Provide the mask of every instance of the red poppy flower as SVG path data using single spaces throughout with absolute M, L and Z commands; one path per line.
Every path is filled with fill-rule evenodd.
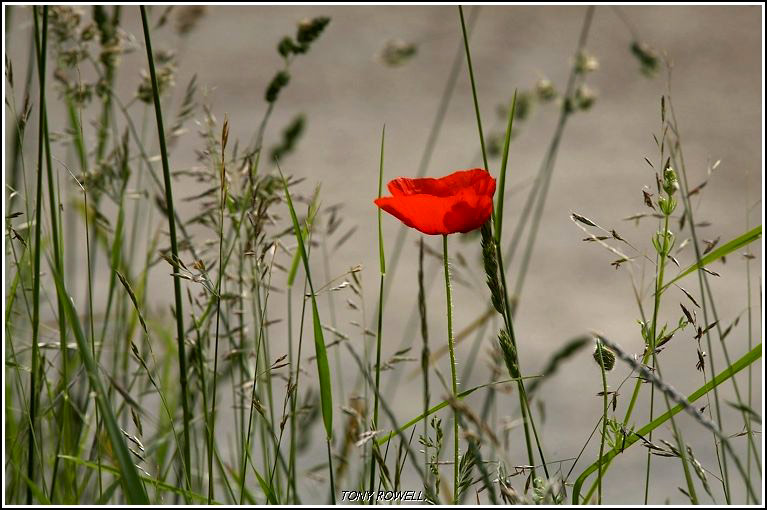
M 449 234 L 458 232 L 465 233 L 481 227 L 491 216 L 493 205 L 492 199 L 496 185 L 495 179 L 484 169 L 476 168 L 468 170 L 460 170 L 441 178 L 423 178 L 413 179 L 401 177 L 390 181 L 387 186 L 392 196 L 379 198 L 374 201 L 377 206 L 400 220 L 406 225 L 428 235 Z

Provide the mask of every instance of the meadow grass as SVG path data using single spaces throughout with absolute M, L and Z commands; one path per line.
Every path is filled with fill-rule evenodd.
M 543 361 L 522 364 L 530 331 L 515 328 L 566 127 L 574 116 L 587 114 L 595 100 L 587 85 L 597 66 L 586 48 L 596 8 L 586 6 L 561 93 L 547 80 L 503 99 L 498 128 L 483 123 L 480 94 L 470 39 L 481 9 L 458 7 L 452 34 L 457 47 L 416 172 L 426 176 L 460 78 L 468 80 L 473 117 L 462 120 L 478 134 L 470 145 L 499 184 L 491 218 L 475 233 L 441 239 L 441 251 L 419 238 L 416 281 L 394 278 L 405 248 L 405 227 L 389 242 L 382 226 L 390 219 L 371 204 L 369 217 L 349 218 L 341 205 L 327 204 L 322 184 L 292 177 L 290 154 L 299 149 L 306 116 L 295 116 L 272 149 L 263 145 L 294 69 L 323 48 L 314 44 L 335 27 L 329 17 L 302 18 L 274 43 L 281 63 L 261 90 L 264 112 L 253 132 L 231 129 L 226 114 L 222 123 L 192 77 L 178 98 L 173 86 L 180 57 L 151 46 L 156 34 L 175 30 L 181 44 L 207 16 L 204 7 L 96 6 L 88 10 L 64 6 L 14 7 L 5 14 L 31 21 L 32 39 L 17 38 L 15 24 L 6 28 L 14 45 L 29 45 L 26 79 L 14 84 L 13 63 L 6 58 L 7 116 L 13 147 L 6 152 L 5 321 L 5 504 L 343 504 L 347 491 L 417 491 L 428 504 L 624 504 L 609 468 L 636 444 L 646 448 L 646 458 L 633 483 L 644 487 L 644 504 L 672 497 L 653 486 L 660 458 L 675 458 L 677 481 L 686 503 L 760 503 L 755 481 L 762 478 L 758 407 L 754 395 L 762 349 L 752 323 L 752 244 L 761 240 L 761 225 L 753 227 L 748 203 L 744 232 L 719 242 L 701 239 L 693 198 L 703 187 L 691 188 L 671 88 L 671 66 L 641 40 L 626 14 L 614 11 L 633 39 L 626 53 L 637 59 L 642 73 L 670 83 L 661 98 L 657 161 L 649 159 L 642 218 L 657 221 L 657 232 L 644 244 L 577 212 L 570 217 L 588 243 L 618 258 L 611 264 L 630 279 L 639 325 L 626 324 L 625 341 L 600 332 L 576 332 Z M 601 390 L 591 436 L 559 438 L 546 433 L 543 385 L 561 371 L 576 371 Z M 553 107 L 554 130 L 531 186 L 512 186 L 514 139 L 529 114 L 530 101 Z M 710 279 L 719 277 L 714 266 L 745 252 L 747 325 L 720 316 Z M 376 221 L 378 268 L 338 268 L 333 256 Z M 378 140 L 365 140 L 371 158 L 369 200 L 383 195 L 385 177 L 404 172 L 385 167 L 386 127 Z M 131 73 L 119 60 L 134 42 L 145 50 L 145 73 L 132 97 L 119 94 L 117 84 Z M 698 371 L 678 371 L 662 358 L 673 337 L 693 337 Z M 194 121 L 199 133 L 198 165 L 186 170 L 173 166 L 177 140 Z M 479 288 L 479 316 L 462 324 L 453 313 L 453 296 Z M 387 301 L 392 287 L 406 285 L 416 299 L 410 318 L 395 317 Z M 710 444 L 691 444 L 682 411 L 711 438 Z M 366 308 L 363 275 L 378 271 L 377 300 Z M 193 181 L 192 213 L 180 213 L 178 189 Z M 48 105 L 61 100 L 64 125 L 49 125 Z M 141 34 L 129 35 L 122 26 L 128 13 L 141 18 Z M 459 375 L 457 346 L 472 335 L 473 343 Z M 445 282 L 445 309 L 430 294 L 441 273 Z M 518 214 L 504 204 L 511 193 L 527 193 Z M 416 402 L 414 416 L 398 406 L 403 390 Z M 591 346 L 596 365 L 580 366 L 578 354 Z M 629 335 L 642 336 L 642 352 L 627 351 Z M 748 350 L 724 340 L 735 334 L 748 336 Z M 403 321 L 403 338 L 394 338 L 387 324 Z M 697 389 L 684 395 L 673 386 L 691 381 Z M 403 49 L 392 65 L 418 57 Z M 414 389 L 407 374 L 413 365 L 421 387 Z M 460 387 L 479 371 L 484 383 Z M 624 383 L 630 388 L 629 399 L 617 400 Z M 479 362 L 484 348 L 490 354 L 488 367 Z M 431 333 L 444 326 L 447 340 Z M 512 409 L 503 395 L 515 393 Z M 445 354 L 451 373 L 442 374 Z M 647 401 L 647 418 L 637 416 Z

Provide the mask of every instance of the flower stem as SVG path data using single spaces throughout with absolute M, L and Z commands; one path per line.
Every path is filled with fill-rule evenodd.
M 451 378 L 453 398 L 457 398 L 458 393 L 457 388 L 456 363 L 453 334 L 452 319 L 452 308 L 451 287 L 448 260 L 448 246 L 447 235 L 443 235 L 443 252 L 445 283 L 446 292 L 448 343 L 450 356 L 451 370 Z M 453 491 L 454 505 L 459 501 L 458 488 L 459 462 L 459 411 L 454 409 L 453 425 L 454 445 L 454 482 Z

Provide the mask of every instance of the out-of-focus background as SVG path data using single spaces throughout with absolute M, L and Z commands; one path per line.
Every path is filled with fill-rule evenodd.
M 650 218 L 637 223 L 623 219 L 646 209 L 641 190 L 656 186 L 645 156 L 657 165 L 658 151 L 652 136 L 660 127 L 660 96 L 668 91 L 669 77 L 662 67 L 654 78 L 643 76 L 629 46 L 637 38 L 674 62 L 670 85 L 692 187 L 708 179 L 705 189 L 694 200 L 702 238 L 728 240 L 761 223 L 763 172 L 762 145 L 762 8 L 755 6 L 600 7 L 596 9 L 585 48 L 600 64 L 586 79 L 597 98 L 590 110 L 573 115 L 565 128 L 540 229 L 515 321 L 524 374 L 537 374 L 552 353 L 571 338 L 594 329 L 603 332 L 631 352 L 642 352 L 639 319 L 628 270 L 609 265 L 616 257 L 590 242 L 569 218 L 573 211 L 613 229 L 652 258 L 651 236 L 658 225 Z M 299 113 L 306 115 L 306 129 L 295 150 L 280 163 L 284 172 L 307 179 L 296 191 L 307 196 L 320 182 L 322 206 L 343 205 L 339 212 L 346 227 L 357 226 L 354 236 L 329 258 L 328 275 L 335 276 L 361 263 L 368 323 L 372 325 L 378 289 L 378 257 L 375 207 L 380 131 L 386 124 L 385 179 L 415 174 L 461 38 L 458 12 L 454 6 L 216 6 L 207 8 L 196 29 L 182 37 L 171 29 L 154 31 L 155 49 L 176 49 L 178 65 L 170 117 L 192 75 L 208 90 L 207 101 L 218 120 L 228 115 L 231 139 L 250 142 L 266 109 L 263 92 L 281 63 L 275 46 L 302 18 L 326 15 L 332 19 L 321 38 L 291 65 L 291 82 L 282 92 L 266 130 L 264 146 L 271 147 L 280 139 L 280 131 Z M 516 89 L 529 91 L 544 77 L 563 92 L 586 10 L 585 6 L 482 6 L 471 34 L 471 49 L 485 133 L 496 133 L 504 126 L 497 107 L 508 104 Z M 549 459 L 561 459 L 565 475 L 601 415 L 600 374 L 587 348 L 543 384 L 537 398 L 544 408 L 536 408 Z M 511 145 L 504 227 L 510 236 L 555 129 L 559 108 L 554 104 L 535 104 Z M 464 62 L 427 173 L 431 177 L 482 164 L 470 85 Z M 412 358 L 421 351 L 418 329 L 407 325 L 416 308 L 417 232 L 409 230 L 385 309 L 383 359 L 412 344 Z M 726 342 L 734 358 L 747 351 L 745 259 L 738 254 L 711 268 L 722 276 L 710 279 L 720 317 L 726 325 L 742 317 Z M 465 257 L 467 269 L 455 261 L 457 274 L 471 283 L 453 287 L 456 330 L 461 330 L 485 310 L 487 295 L 477 241 L 454 239 L 450 248 Z M 605 500 L 617 503 L 642 502 L 646 449 L 637 446 L 614 463 L 605 481 Z M 702 384 L 692 331 L 676 335 L 661 359 L 667 380 L 685 395 Z M 145 63 L 138 8 L 124 7 L 123 27 L 135 36 L 136 51 L 123 57 L 116 92 L 127 101 L 135 95 Z M 398 371 L 402 381 L 388 400 L 399 421 L 415 416 L 421 408 L 420 379 L 411 377 L 419 362 L 405 362 L 382 374 L 384 385 Z M 654 458 L 651 503 L 684 503 L 682 470 L 677 458 Z M 428 295 L 431 349 L 439 349 L 446 335 L 439 258 L 427 256 L 427 279 L 438 276 Z M 26 70 L 31 18 L 28 8 L 17 8 L 5 43 L 17 77 Z M 707 470 L 717 471 L 710 433 L 685 415 L 679 419 L 686 438 Z M 175 171 L 198 165 L 195 150 L 204 147 L 194 124 L 172 151 L 171 166 Z M 167 266 L 157 266 L 150 279 L 152 308 L 161 312 L 172 299 Z M 487 381 L 487 347 L 495 341 L 495 327 L 486 330 L 471 378 L 460 382 L 464 389 Z M 416 54 L 397 67 L 382 63 L 381 52 L 392 39 L 415 44 Z M 181 199 L 201 192 L 193 180 L 181 177 L 175 190 L 181 217 L 195 216 L 199 206 Z M 351 336 L 361 352 L 358 332 L 348 323 L 360 317 L 337 300 L 337 328 Z M 526 464 L 521 428 L 512 429 L 508 458 L 511 464 Z M 761 251 L 757 242 L 749 248 L 758 258 L 752 262 L 752 302 L 759 307 Z M 661 319 L 675 325 L 684 294 L 670 291 Z M 517 415 L 516 395 L 499 395 L 497 419 Z M 85 295 L 80 260 L 69 258 L 74 296 Z M 401 224 L 389 216 L 384 217 L 384 235 L 389 253 Z M 51 130 L 63 131 L 67 125 L 60 104 L 50 106 Z M 728 407 L 725 411 L 725 433 L 741 433 L 739 414 Z M 272 354 L 285 351 L 282 325 L 271 328 Z M 285 319 L 285 298 L 279 294 L 269 306 L 272 317 Z M 577 473 L 595 458 L 598 442 L 594 439 L 573 472 Z M 458 363 L 471 357 L 472 335 L 458 347 Z M 620 363 L 608 380 L 613 390 L 629 371 Z M 643 395 L 635 415 L 636 424 L 645 423 L 648 403 Z M 325 495 L 324 483 L 303 480 L 307 490 Z M 446 396 L 437 377 L 432 377 L 433 399 Z M 695 256 L 689 247 L 678 256 L 681 265 L 689 265 Z M 319 439 L 311 455 L 321 462 L 325 446 Z M 618 405 L 627 405 L 632 380 L 623 389 Z M 351 369 L 343 387 L 348 394 L 357 375 Z M 650 285 L 653 267 L 645 262 L 644 285 Z M 439 253 L 439 238 L 426 237 L 427 246 Z M 668 427 L 656 431 L 656 438 L 674 439 Z M 721 398 L 732 401 L 732 385 L 724 384 Z M 684 286 L 697 295 L 697 279 L 689 277 Z M 762 400 L 760 384 L 754 384 L 754 407 Z M 475 395 L 467 403 L 478 410 L 484 397 Z M 737 451 L 745 452 L 745 437 L 733 439 Z M 343 349 L 339 367 L 354 366 Z M 105 277 L 96 280 L 97 293 L 106 293 Z M 65 162 L 73 158 L 54 147 L 54 156 Z M 500 160 L 493 157 L 489 170 L 497 176 Z M 203 243 L 211 231 L 193 231 Z M 437 366 L 448 376 L 447 356 Z M 706 171 L 717 160 L 722 161 L 709 178 Z M 518 264 L 513 264 L 508 274 L 513 283 Z M 421 482 L 406 469 L 415 489 Z M 325 299 L 320 299 L 321 313 L 328 315 Z M 316 274 L 326 274 L 318 257 Z M 77 226 L 66 235 L 83 235 Z M 755 312 L 754 331 L 762 330 Z M 721 351 L 714 358 L 724 367 Z M 721 491 L 712 474 L 709 482 Z

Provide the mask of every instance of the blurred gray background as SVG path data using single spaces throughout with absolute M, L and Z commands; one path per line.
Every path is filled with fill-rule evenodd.
M 191 34 L 180 37 L 169 27 L 154 32 L 155 49 L 177 48 L 179 64 L 173 103 L 177 104 L 192 74 L 209 90 L 208 102 L 219 121 L 228 114 L 231 138 L 249 143 L 267 106 L 262 94 L 281 61 L 275 46 L 303 18 L 327 14 L 332 21 L 308 54 L 298 57 L 291 69 L 292 80 L 280 96 L 265 136 L 266 148 L 278 142 L 281 130 L 298 112 L 307 115 L 307 128 L 296 152 L 283 160 L 283 171 L 308 179 L 299 189 L 305 196 L 320 182 L 323 206 L 342 204 L 343 230 L 357 224 L 355 236 L 330 257 L 330 276 L 362 263 L 369 325 L 376 309 L 378 272 L 375 198 L 381 126 L 386 123 L 385 179 L 415 174 L 461 36 L 457 7 L 354 6 L 216 7 L 210 7 Z M 629 50 L 633 35 L 612 7 L 597 7 L 586 47 L 600 62 L 586 80 L 598 96 L 591 110 L 572 116 L 566 128 L 516 322 L 524 373 L 537 374 L 554 351 L 575 335 L 598 329 L 632 352 L 642 351 L 637 310 L 627 269 L 610 267 L 615 256 L 588 242 L 568 216 L 575 211 L 618 233 L 651 256 L 655 221 L 643 220 L 638 226 L 622 218 L 647 210 L 642 201 L 642 186 L 654 187 L 654 174 L 642 158 L 657 162 L 658 152 L 652 138 L 660 126 L 660 97 L 669 85 L 663 69 L 654 79 L 644 77 Z M 761 223 L 762 153 L 762 8 L 755 6 L 620 7 L 640 39 L 673 60 L 672 97 L 681 130 L 691 187 L 704 181 L 709 164 L 722 160 L 702 194 L 694 200 L 698 220 L 712 223 L 699 231 L 702 238 L 728 240 Z M 586 8 L 582 6 L 482 6 L 470 42 L 486 134 L 501 128 L 496 106 L 508 103 L 515 89 L 531 89 L 543 76 L 563 91 Z M 600 374 L 586 348 L 543 385 L 537 399 L 545 404 L 545 413 L 537 412 L 549 460 L 575 458 L 601 415 Z M 510 147 L 509 188 L 517 191 L 506 200 L 505 231 L 510 235 L 553 133 L 558 112 L 554 105 L 536 105 Z M 464 63 L 427 175 L 436 176 L 481 164 L 470 85 Z M 412 356 L 419 356 L 420 336 L 405 326 L 416 306 L 417 232 L 410 230 L 385 310 L 383 358 L 413 342 Z M 710 279 L 723 325 L 743 317 L 726 341 L 734 359 L 747 351 L 745 261 L 739 254 L 711 267 L 722 276 Z M 486 290 L 476 242 L 466 243 L 454 238 L 450 249 L 464 256 L 470 269 L 455 268 L 471 285 L 453 287 L 456 330 L 461 330 L 485 309 Z M 642 503 L 646 450 L 638 445 L 615 461 L 606 478 L 605 499 L 615 503 Z M 668 381 L 686 395 L 702 384 L 692 330 L 677 334 L 660 359 Z M 123 27 L 137 38 L 135 51 L 123 58 L 117 92 L 127 101 L 134 95 L 145 65 L 138 8 L 124 7 Z M 677 459 L 654 458 L 651 502 L 686 503 L 681 465 Z M 421 380 L 409 378 L 418 363 L 399 364 L 403 382 L 389 400 L 400 421 L 416 415 L 421 407 Z M 17 9 L 7 51 L 19 76 L 25 65 L 31 18 L 27 9 Z M 711 436 L 684 415 L 679 420 L 687 440 L 706 469 L 717 471 Z M 444 288 L 439 278 L 428 295 L 431 345 L 435 351 L 445 339 Z M 172 169 L 193 168 L 201 141 L 193 124 L 172 153 Z M 385 66 L 377 56 L 392 38 L 417 44 L 417 55 L 399 67 Z M 487 331 L 470 380 L 461 380 L 462 389 L 487 381 L 486 347 L 495 341 L 494 328 Z M 348 323 L 360 316 L 343 304 L 348 295 L 336 297 L 337 328 L 351 335 L 358 351 L 362 352 L 358 331 Z M 751 282 L 755 331 L 762 331 L 759 319 L 761 249 L 754 243 Z M 155 308 L 171 299 L 166 267 L 159 267 L 151 280 Z M 199 193 L 194 182 L 179 179 L 176 194 L 182 217 L 194 216 L 198 207 L 179 199 Z M 511 466 L 526 463 L 521 428 L 514 428 L 507 459 Z M 675 325 L 684 296 L 679 291 L 668 293 L 661 319 Z M 499 395 L 497 417 L 518 416 L 516 395 Z M 271 330 L 272 354 L 286 353 L 283 324 Z M 391 216 L 384 216 L 384 234 L 390 250 L 400 225 Z M 740 433 L 740 416 L 726 406 L 725 433 Z M 569 481 L 596 457 L 598 442 L 596 435 Z M 761 408 L 761 362 L 755 366 L 754 407 Z M 285 319 L 284 295 L 272 299 L 270 314 Z M 646 422 L 648 402 L 642 398 L 633 417 L 639 426 Z M 52 105 L 51 128 L 64 130 L 65 116 Z M 620 363 L 608 380 L 614 389 L 629 371 Z M 305 490 L 325 498 L 324 483 L 307 480 Z M 459 346 L 458 362 L 469 358 L 473 336 Z M 623 417 L 632 381 L 622 388 L 618 414 Z M 445 397 L 438 379 L 432 376 L 432 399 Z M 316 462 L 322 462 L 321 426 L 317 426 Z M 348 397 L 357 369 L 343 373 Z M 684 267 L 694 259 L 689 246 L 678 258 Z M 428 273 L 439 273 L 439 259 L 428 258 Z M 730 383 L 721 386 L 723 400 L 734 400 Z M 709 474 L 719 504 L 724 501 L 719 483 Z M 697 278 L 687 278 L 684 286 L 697 295 Z M 672 440 L 670 429 L 661 427 L 654 437 Z M 738 451 L 745 452 L 745 437 L 732 440 Z M 427 237 L 428 246 L 439 252 L 440 239 Z M 645 263 L 645 285 L 651 284 L 652 267 Z M 478 412 L 483 395 L 467 401 Z M 492 159 L 490 171 L 497 175 L 500 160 Z M 342 367 L 353 367 L 343 348 Z M 726 366 L 718 349 L 715 359 L 719 368 Z M 448 376 L 446 356 L 437 365 Z M 102 293 L 107 285 L 105 276 L 96 283 Z M 200 244 L 212 234 L 198 231 Z M 516 263 L 507 274 L 512 281 L 517 273 Z M 323 297 L 320 313 L 329 314 Z M 573 461 L 561 463 L 566 474 Z M 325 274 L 318 257 L 316 272 Z

